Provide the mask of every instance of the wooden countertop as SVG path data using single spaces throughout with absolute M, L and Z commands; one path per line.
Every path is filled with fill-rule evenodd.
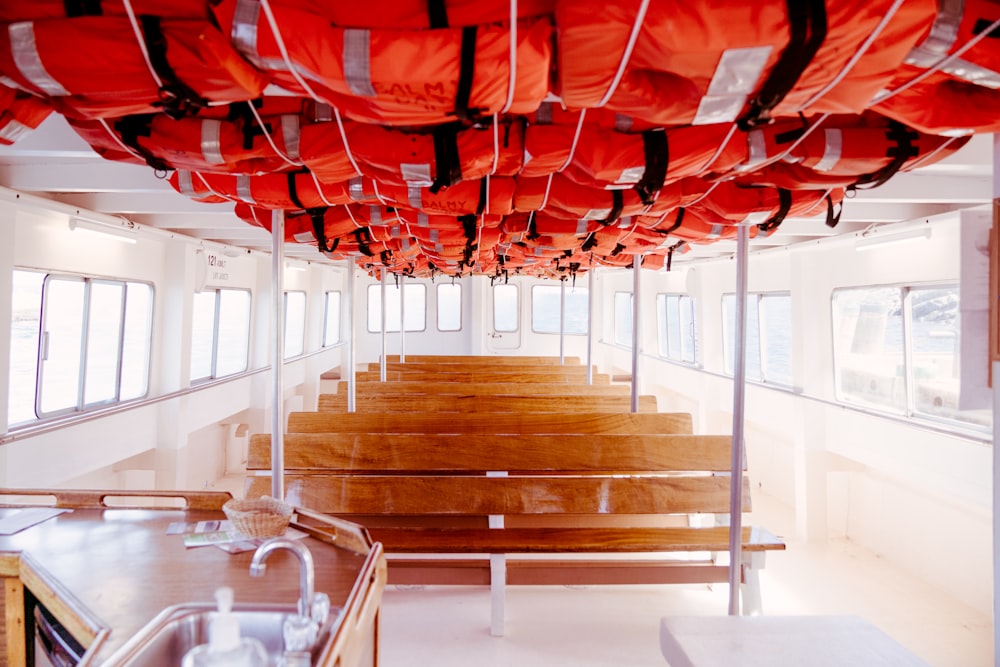
M 215 588 L 225 585 L 235 589 L 235 603 L 296 602 L 299 591 L 299 562 L 293 555 L 283 550 L 270 555 L 263 578 L 251 578 L 248 570 L 253 551 L 231 555 L 213 546 L 185 548 L 182 535 L 166 535 L 170 522 L 225 519 L 223 512 L 215 510 L 75 509 L 10 536 L 0 536 L 0 575 L 19 576 L 29 590 L 88 648 L 85 664 L 100 665 L 162 610 L 176 604 L 213 601 Z M 366 555 L 338 547 L 311 536 L 303 540 L 314 556 L 316 591 L 328 593 L 335 608 L 345 606 L 366 563 Z M 0 508 L 0 516 L 15 510 Z

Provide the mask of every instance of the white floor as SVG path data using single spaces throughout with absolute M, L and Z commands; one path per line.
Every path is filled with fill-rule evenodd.
M 659 648 L 659 619 L 666 615 L 726 614 L 728 602 L 727 585 L 711 590 L 704 586 L 595 587 L 572 589 L 564 587 L 514 587 L 508 588 L 506 636 L 499 638 L 488 635 L 490 596 L 486 587 L 388 587 L 383 598 L 381 654 L 381 667 L 463 666 L 492 667 L 606 666 L 665 667 Z M 818 546 L 787 539 L 788 551 L 771 554 L 761 576 L 765 614 L 847 614 L 863 616 L 934 667 L 985 667 L 993 665 L 991 618 L 955 601 L 944 593 L 900 573 L 872 554 L 844 541 Z M 763 497 L 754 499 L 754 521 L 787 536 L 791 518 L 785 507 Z

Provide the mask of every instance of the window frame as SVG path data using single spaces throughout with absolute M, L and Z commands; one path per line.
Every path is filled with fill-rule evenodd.
M 695 367 L 699 367 L 699 354 L 700 348 L 698 336 L 699 331 L 695 298 L 684 292 L 660 292 L 656 294 L 657 317 L 657 353 L 660 358 Z M 670 312 L 668 308 L 671 298 L 676 298 L 677 304 L 675 315 L 679 338 L 678 345 L 679 353 L 676 357 L 670 351 L 671 331 L 669 319 Z M 686 358 L 686 341 L 682 311 L 685 303 L 690 313 L 689 331 L 690 345 L 690 359 Z
M 612 303 L 614 316 L 612 322 L 613 330 L 611 335 L 615 345 L 631 349 L 633 345 L 634 332 L 631 330 L 634 326 L 634 310 L 635 306 L 634 299 L 634 293 L 629 290 L 618 290 L 614 292 Z M 618 307 L 619 297 L 626 294 L 629 298 L 629 315 L 628 319 L 629 325 L 627 340 L 624 340 L 618 336 L 620 332 L 619 326 Z
M 248 288 L 226 287 L 209 287 L 196 291 L 196 293 L 215 293 L 212 334 L 210 371 L 209 375 L 196 377 L 193 376 L 193 369 L 190 368 L 192 360 L 189 360 L 189 384 L 193 386 L 246 372 L 249 368 L 249 361 L 252 335 L 251 326 L 253 318 L 253 291 Z M 242 369 L 220 374 L 218 368 L 220 337 L 221 309 L 222 309 L 221 296 L 222 292 L 246 293 L 247 297 L 247 316 L 245 329 L 246 353 Z M 191 335 L 193 348 L 193 339 L 195 332 L 192 326 Z
M 337 345 L 341 343 L 343 339 L 343 296 L 341 290 L 327 290 L 324 294 L 324 313 L 322 347 L 329 347 Z M 331 313 L 336 313 L 336 336 L 334 340 L 330 340 L 331 318 Z M 336 307 L 331 309 L 331 297 L 336 294 Z
M 464 291 L 460 282 L 452 282 L 450 283 L 438 283 L 435 290 L 435 300 L 436 306 L 435 319 L 435 323 L 437 331 L 451 333 L 463 331 L 463 314 L 464 316 L 463 301 Z M 441 321 L 442 307 L 441 288 L 458 288 L 458 328 L 442 328 Z
M 546 284 L 535 284 L 531 286 L 530 294 L 531 302 L 531 332 L 535 334 L 544 335 L 559 335 L 560 332 L 558 326 L 555 331 L 541 330 L 536 325 L 536 314 L 535 305 L 537 301 L 535 290 L 538 288 L 549 290 L 557 290 L 559 293 L 565 287 L 562 282 L 557 286 Z M 585 325 L 582 331 L 573 331 L 565 330 L 565 326 L 563 326 L 565 335 L 570 336 L 586 336 L 589 325 L 589 293 L 588 300 L 585 310 Z M 568 305 L 570 291 L 579 290 L 586 293 L 588 291 L 586 287 L 574 287 L 567 290 L 567 299 L 566 320 L 571 320 Z M 556 318 L 557 324 L 560 318 Z
M 492 325 L 494 333 L 506 333 L 515 334 L 520 332 L 521 326 L 521 307 L 520 290 L 518 285 L 509 283 L 493 285 L 491 291 Z M 514 289 L 514 304 L 515 324 L 513 329 L 497 327 L 497 289 Z
M 751 369 L 748 363 L 746 381 L 787 390 L 793 389 L 793 369 L 789 366 L 787 382 L 776 379 L 776 375 L 768 364 L 768 343 L 770 330 L 768 326 L 767 308 L 762 306 L 766 299 L 787 298 L 791 309 L 791 291 L 787 290 L 747 292 L 748 307 L 753 309 L 756 314 L 756 338 L 757 344 L 756 357 L 758 368 Z M 721 301 L 723 334 L 723 373 L 731 378 L 735 373 L 735 341 L 729 341 L 735 333 L 735 316 L 736 294 L 732 292 L 723 293 Z M 733 306 L 733 332 L 728 331 L 729 321 L 727 303 L 731 298 Z M 789 321 L 789 354 L 791 359 L 794 329 L 793 323 Z M 752 316 L 748 318 L 747 343 L 753 338 L 750 328 L 753 320 Z
M 419 288 L 422 295 L 422 326 L 418 328 L 406 328 L 407 321 L 402 321 L 399 328 L 390 328 L 386 322 L 386 334 L 399 334 L 401 328 L 404 333 L 421 333 L 427 331 L 427 316 L 428 306 L 426 285 L 422 282 L 412 281 L 404 281 L 402 285 L 386 285 L 386 291 L 402 288 L 400 292 L 400 299 L 404 298 L 407 291 Z M 369 334 L 381 334 L 381 328 L 371 329 L 372 321 L 371 317 L 372 309 L 372 294 L 378 294 L 379 308 L 381 308 L 381 283 L 374 283 L 369 285 L 366 295 L 366 329 Z M 412 309 L 407 307 L 406 314 L 410 314 Z
M 283 360 L 293 359 L 306 353 L 306 338 L 308 323 L 308 294 L 306 290 L 285 290 L 283 293 L 283 316 L 282 320 L 283 324 L 283 336 L 282 341 L 283 345 L 282 356 Z M 288 336 L 289 314 L 289 305 L 291 295 L 302 295 L 302 315 L 301 330 L 302 334 L 300 339 L 301 347 L 296 351 L 289 353 L 288 348 L 290 337 Z

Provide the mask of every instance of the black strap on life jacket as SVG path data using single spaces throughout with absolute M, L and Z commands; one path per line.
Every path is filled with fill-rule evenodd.
M 369 247 L 372 241 L 368 228 L 362 227 L 353 231 L 353 234 L 358 245 L 361 253 L 368 257 L 372 257 L 375 255 Z
M 530 240 L 536 240 L 541 237 L 537 230 L 537 226 L 535 214 L 535 210 L 529 213 L 527 229 L 525 237 Z
M 686 241 L 681 241 L 670 247 L 667 251 L 667 255 L 665 265 L 665 269 L 668 273 L 672 268 L 672 260 L 674 252 L 682 249 L 686 245 Z
M 140 155 L 149 166 L 158 171 L 170 171 L 174 169 L 168 162 L 152 153 L 153 152 L 139 142 L 139 137 L 149 138 L 151 134 L 151 126 L 154 114 L 137 114 L 129 116 L 122 117 L 114 121 L 112 128 L 119 136 L 124 144 Z
M 448 123 L 434 127 L 433 136 L 435 155 L 435 178 L 429 189 L 430 193 L 436 194 L 441 190 L 462 181 L 462 175 L 457 140 L 457 136 L 460 126 L 456 123 Z
M 330 239 L 327 239 L 325 231 L 325 215 L 328 209 L 327 207 L 318 207 L 305 210 L 308 216 L 309 216 L 313 226 L 314 235 L 317 241 L 317 246 L 320 252 L 333 253 L 339 243 L 339 238 L 333 238 L 331 247 L 330 243 Z
M 297 188 L 296 175 L 304 172 L 299 171 L 295 172 L 288 172 L 286 175 L 288 195 L 290 200 L 297 208 L 302 209 L 306 208 L 298 196 Z
M 623 208 L 623 195 L 621 190 L 611 190 L 612 200 L 612 207 L 608 216 L 604 219 L 597 221 L 601 224 L 606 226 L 614 223 L 620 218 Z
M 771 122 L 770 113 L 793 88 L 818 51 L 827 34 L 828 28 L 825 0 L 787 0 L 788 17 L 790 28 L 790 39 L 759 91 L 750 102 L 748 110 L 738 121 L 739 128 L 745 131 Z
M 63 3 L 66 17 L 71 18 L 85 16 L 99 16 L 103 15 L 101 0 L 64 0 Z
M 477 122 L 482 110 L 470 108 L 471 93 L 474 74 L 477 30 L 476 26 L 469 26 L 462 29 L 462 37 L 460 51 L 460 67 L 456 93 L 455 112 L 459 120 L 470 123 Z
M 480 179 L 480 186 L 479 199 L 475 213 L 476 216 L 482 215 L 486 209 L 488 196 L 487 181 L 486 177 L 485 178 Z
M 609 255 L 610 257 L 614 257 L 618 255 L 625 250 L 626 246 L 620 243 L 617 243 L 616 246 Z
M 657 193 L 663 186 L 667 175 L 669 158 L 669 150 L 667 133 L 662 130 L 653 129 L 642 132 L 644 148 L 645 168 L 642 178 L 634 187 L 644 205 L 653 205 Z
M 169 63 L 167 56 L 167 43 L 161 28 L 159 17 L 150 15 L 139 15 L 144 43 L 149 54 L 150 62 L 154 70 L 163 83 L 158 92 L 159 100 L 153 105 L 160 108 L 170 117 L 177 119 L 194 114 L 208 106 L 208 101 L 179 79 Z
M 842 203 L 835 205 L 833 202 L 832 198 L 829 194 L 826 196 L 827 206 L 827 214 L 825 224 L 829 227 L 833 228 L 839 223 L 842 212 Z
M 429 23 L 429 27 L 433 29 L 440 28 L 445 28 L 449 27 L 445 0 L 428 0 L 427 7 Z
M 887 138 L 893 141 L 893 145 L 886 150 L 886 157 L 893 158 L 889 163 L 877 171 L 861 176 L 852 184 L 847 189 L 852 192 L 863 185 L 868 189 L 877 187 L 885 183 L 901 169 L 908 160 L 919 155 L 919 149 L 913 142 L 920 137 L 916 132 L 896 120 L 890 120 L 888 129 L 886 133 Z
M 980 34 L 986 31 L 995 21 L 995 19 L 978 18 L 975 23 L 972 31 L 974 35 L 978 36 Z M 1000 38 L 1000 26 L 992 30 L 987 36 L 987 38 Z
M 581 252 L 588 252 L 594 248 L 598 244 L 598 239 L 596 233 L 590 233 L 583 242 L 581 246 Z
M 666 230 L 655 230 L 659 233 L 666 236 L 682 226 L 686 211 L 684 207 L 677 208 L 676 218 L 674 224 Z
M 779 208 L 777 212 L 767 220 L 757 225 L 759 230 L 766 233 L 777 229 L 787 216 L 790 210 L 792 203 L 792 194 L 790 190 L 782 188 L 778 188 L 779 204 Z

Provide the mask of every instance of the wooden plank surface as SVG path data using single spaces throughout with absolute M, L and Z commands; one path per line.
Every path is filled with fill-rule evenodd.
M 703 471 L 727 472 L 731 464 L 731 438 L 727 436 L 709 436 L 682 434 L 643 435 L 513 435 L 486 441 L 462 435 L 288 433 L 284 439 L 285 470 L 296 471 L 328 469 L 359 472 L 478 471 L 490 470 L 572 472 Z M 251 435 L 248 457 L 248 470 L 271 470 L 270 434 Z
M 4 658 L 3 664 L 12 667 L 23 667 L 26 663 L 26 625 L 24 611 L 24 592 L 23 585 L 17 577 L 0 577 L 0 582 L 3 586 L 3 591 L 0 597 L 0 611 L 4 620 L 3 626 L 0 630 L 0 657 Z
M 293 412 L 288 416 L 288 433 L 419 433 L 501 435 L 534 434 L 666 434 L 692 433 L 692 416 L 687 413 L 582 413 L 574 414 L 552 413 L 528 414 L 507 413 L 485 414 L 454 413 L 446 416 L 418 413 L 410 414 Z
M 575 383 L 569 388 L 565 382 L 555 383 L 538 382 L 520 383 L 488 382 L 469 383 L 442 381 L 417 382 L 405 381 L 384 382 L 376 381 L 356 382 L 355 387 L 356 397 L 385 394 L 428 394 L 432 395 L 464 393 L 483 396 L 508 394 L 513 395 L 563 394 L 570 390 L 577 395 L 607 395 L 630 396 L 631 390 L 629 386 L 618 384 L 597 384 Z M 346 396 L 348 384 L 345 379 L 337 384 L 337 396 Z
M 545 365 L 578 365 L 582 363 L 580 357 L 572 356 L 565 357 L 565 364 L 561 364 L 559 356 L 511 355 L 417 355 L 407 354 L 405 363 L 412 364 L 425 364 L 429 363 L 444 364 L 464 363 L 477 364 L 485 364 L 493 366 L 522 366 Z M 387 363 L 400 363 L 400 355 L 386 355 Z
M 583 384 L 586 379 L 586 372 L 582 368 L 572 372 L 567 368 L 556 372 L 550 372 L 543 369 L 514 369 L 494 368 L 496 369 L 450 372 L 437 370 L 417 371 L 399 370 L 387 371 L 386 378 L 387 382 L 411 381 L 481 383 L 487 382 L 510 383 L 564 383 Z M 357 371 L 355 378 L 357 382 L 371 382 L 380 381 L 380 371 Z M 592 376 L 593 384 L 610 384 L 610 375 L 595 372 Z
M 470 362 L 443 363 L 433 362 L 422 363 L 412 362 L 393 362 L 385 364 L 388 372 L 412 373 L 418 374 L 431 373 L 516 373 L 579 377 L 586 376 L 586 367 L 582 365 L 556 365 L 548 364 L 498 365 L 487 360 Z M 381 370 L 379 363 L 368 363 L 366 370 L 376 372 Z M 598 372 L 596 364 L 593 368 L 593 374 Z
M 723 513 L 729 510 L 729 478 L 721 476 L 621 477 L 510 477 L 343 475 L 314 473 L 305 475 L 285 474 L 286 501 L 318 512 L 340 515 L 366 514 L 439 515 L 565 514 L 622 514 Z M 247 497 L 257 497 L 270 493 L 270 476 L 248 478 Z M 744 501 L 749 504 L 749 487 L 744 477 Z
M 613 528 L 523 529 L 514 528 L 488 529 L 374 528 L 370 530 L 373 539 L 382 543 L 388 553 L 574 553 L 619 553 L 697 551 L 728 551 L 730 531 L 728 527 L 720 527 L 634 528 L 619 529 Z M 765 531 L 746 526 L 742 528 L 742 548 L 748 551 L 785 550 L 785 544 Z
M 407 395 L 383 393 L 379 395 L 362 395 L 356 402 L 357 412 L 398 412 L 404 413 L 422 412 L 431 413 L 456 412 L 629 412 L 631 396 L 583 396 L 567 394 L 539 396 L 523 395 L 499 395 L 485 396 L 470 394 Z M 347 407 L 346 395 L 320 394 L 318 401 L 318 411 L 345 412 Z M 657 412 L 656 397 L 651 395 L 638 396 L 638 411 L 643 412 Z M 566 385 L 564 391 L 570 391 L 570 387 Z

